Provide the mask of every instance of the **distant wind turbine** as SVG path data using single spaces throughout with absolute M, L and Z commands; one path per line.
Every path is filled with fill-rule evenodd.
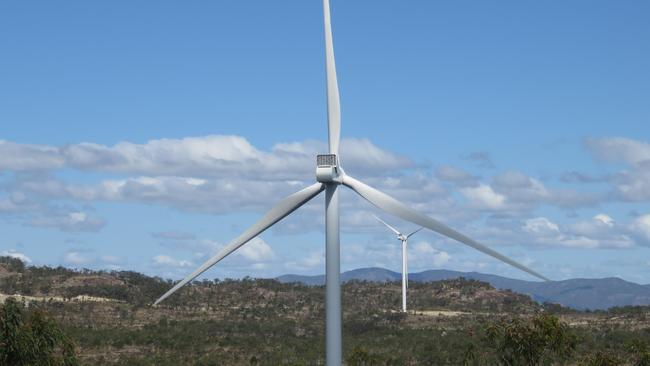
M 407 294 L 406 294 L 408 286 L 408 260 L 407 255 L 408 239 L 415 234 L 423 228 L 419 228 L 409 234 L 405 235 L 401 233 L 396 229 L 378 217 L 374 215 L 373 216 L 388 228 L 397 235 L 397 239 L 401 241 L 402 245 L 402 312 L 407 312 Z
M 349 188 L 374 205 L 386 212 L 453 239 L 500 260 L 543 280 L 548 280 L 544 276 L 450 228 L 434 219 L 407 206 L 387 195 L 346 174 L 342 168 L 339 160 L 340 124 L 340 104 L 333 47 L 330 16 L 329 0 L 323 0 L 326 66 L 329 154 L 317 156 L 316 183 L 305 188 L 285 198 L 272 208 L 254 224 L 193 272 L 175 285 L 153 304 L 158 304 L 240 247 L 321 193 L 325 190 L 326 235 L 326 366 L 340 366 L 342 362 L 342 328 L 340 266 L 339 207 L 339 186 L 343 185 Z

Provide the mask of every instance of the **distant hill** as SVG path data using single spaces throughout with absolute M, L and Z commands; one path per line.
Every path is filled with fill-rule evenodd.
M 572 279 L 560 281 L 540 282 L 519 280 L 493 275 L 474 272 L 463 272 L 444 270 L 429 270 L 422 272 L 409 274 L 409 280 L 417 282 L 426 282 L 460 278 L 473 279 L 489 283 L 497 289 L 509 289 L 515 292 L 531 296 L 535 301 L 556 303 L 579 310 L 592 309 L 607 309 L 612 307 L 634 305 L 650 305 L 650 285 L 642 285 L 615 278 L 589 279 Z M 376 282 L 401 281 L 401 274 L 382 268 L 363 268 L 342 273 L 342 281 L 361 280 Z M 310 285 L 322 285 L 325 281 L 324 275 L 310 276 L 293 275 L 289 274 L 276 278 L 281 282 L 298 282 Z

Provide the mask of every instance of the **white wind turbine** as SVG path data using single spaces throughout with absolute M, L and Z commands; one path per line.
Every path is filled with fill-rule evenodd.
M 408 260 L 407 255 L 408 239 L 415 234 L 423 228 L 419 228 L 409 234 L 405 235 L 401 233 L 396 229 L 378 217 L 374 215 L 373 216 L 388 228 L 397 235 L 397 239 L 401 241 L 402 247 L 402 312 L 407 312 L 406 297 L 407 297 L 406 293 L 408 286 Z
M 272 208 L 254 224 L 193 272 L 175 285 L 153 304 L 156 305 L 243 245 L 324 191 L 326 195 L 325 203 L 326 221 L 326 366 L 340 366 L 342 362 L 342 327 L 340 269 L 339 207 L 339 186 L 343 185 L 351 189 L 371 203 L 386 212 L 453 239 L 513 266 L 543 280 L 548 280 L 544 276 L 450 228 L 434 219 L 407 206 L 387 195 L 346 174 L 340 165 L 339 159 L 340 123 L 340 105 L 332 38 L 330 15 L 329 0 L 323 0 L 325 44 L 327 88 L 329 155 L 317 155 L 316 178 L 317 182 L 285 198 Z

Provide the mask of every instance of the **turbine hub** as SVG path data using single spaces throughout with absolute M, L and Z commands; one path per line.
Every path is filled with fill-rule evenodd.
M 338 160 L 336 154 L 326 154 L 324 155 L 317 155 L 317 161 L 316 178 L 318 182 L 325 183 L 340 183 L 340 170 L 338 166 Z

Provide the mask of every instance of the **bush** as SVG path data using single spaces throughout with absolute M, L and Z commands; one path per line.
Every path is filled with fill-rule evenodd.
M 618 357 L 606 352 L 600 351 L 588 357 L 582 364 L 584 366 L 619 366 L 624 364 Z
M 555 360 L 567 360 L 576 349 L 577 338 L 570 330 L 567 325 L 563 323 L 555 316 L 542 314 L 536 316 L 529 320 L 518 318 L 496 322 L 487 328 L 487 340 L 494 348 L 498 361 L 502 365 L 524 365 L 531 366 L 550 363 Z
M 23 304 L 10 297 L 0 309 L 0 364 L 5 365 L 25 366 L 30 365 L 73 366 L 78 365 L 74 345 L 53 320 L 48 317 L 46 313 L 38 309 L 28 312 Z
M 352 366 L 365 366 L 378 365 L 379 361 L 377 357 L 371 354 L 367 349 L 363 347 L 358 346 L 353 349 L 351 353 L 346 359 L 347 365 Z

